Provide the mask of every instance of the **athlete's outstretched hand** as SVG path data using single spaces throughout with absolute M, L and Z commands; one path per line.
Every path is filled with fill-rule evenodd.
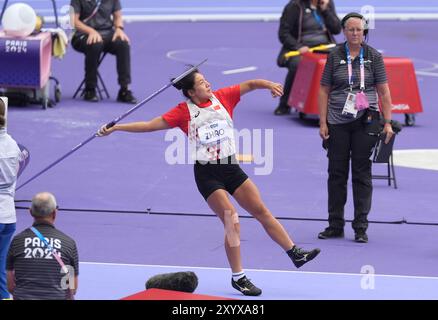
M 100 137 L 106 136 L 110 134 L 115 131 L 114 126 L 112 126 L 109 128 L 107 128 L 107 124 L 105 124 L 98 130 L 97 135 Z
M 280 83 L 276 83 L 272 82 L 272 85 L 270 89 L 273 98 L 278 97 L 279 97 L 283 95 L 283 87 Z

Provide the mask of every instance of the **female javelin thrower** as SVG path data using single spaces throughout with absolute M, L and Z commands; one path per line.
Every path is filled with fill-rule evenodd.
M 262 291 L 247 278 L 242 267 L 240 248 L 240 227 L 236 210 L 228 197 L 227 192 L 233 196 L 242 208 L 247 211 L 260 222 L 270 237 L 285 251 L 297 268 L 316 257 L 321 249 L 315 249 L 307 251 L 297 247 L 291 239 L 283 227 L 264 204 L 256 186 L 240 167 L 237 163 L 235 156 L 235 143 L 233 133 L 233 111 L 241 96 L 256 89 L 269 89 L 274 98 L 283 95 L 283 85 L 260 79 L 246 81 L 234 86 L 223 88 L 213 92 L 210 84 L 199 71 L 196 69 L 174 85 L 188 100 L 179 104 L 168 112 L 149 121 L 117 124 L 109 128 L 102 126 L 98 134 L 102 136 L 107 135 L 115 131 L 138 132 L 149 132 L 178 127 L 188 135 L 189 141 L 193 143 L 194 173 L 197 187 L 209 206 L 221 220 L 225 228 L 225 251 L 232 270 L 231 285 L 246 296 L 259 296 Z

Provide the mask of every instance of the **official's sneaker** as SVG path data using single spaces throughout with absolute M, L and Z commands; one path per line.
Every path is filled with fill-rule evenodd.
M 365 231 L 359 231 L 355 233 L 355 241 L 359 243 L 367 243 L 368 241 L 368 237 Z
M 306 263 L 312 260 L 320 253 L 320 249 L 316 248 L 310 251 L 307 251 L 303 249 L 296 246 L 294 246 L 292 250 L 288 252 L 288 254 L 294 264 L 297 268 L 299 268 Z
M 137 103 L 137 99 L 135 98 L 130 90 L 126 89 L 120 89 L 118 93 L 117 100 L 117 101 L 122 102 L 128 103 L 135 104 Z
M 86 88 L 84 92 L 84 99 L 85 101 L 94 102 L 98 102 L 99 100 L 96 94 L 96 90 L 93 88 Z
M 343 229 L 336 229 L 329 227 L 323 231 L 318 234 L 318 238 L 321 239 L 338 238 L 342 238 L 344 237 L 344 233 Z
M 278 106 L 274 111 L 274 114 L 277 115 L 287 115 L 291 113 L 291 109 L 287 106 L 283 106 L 282 105 Z
M 232 278 L 231 282 L 232 286 L 243 294 L 247 296 L 259 296 L 262 292 L 262 290 L 257 287 L 245 276 L 244 277 L 239 279 L 240 280 L 234 281 Z

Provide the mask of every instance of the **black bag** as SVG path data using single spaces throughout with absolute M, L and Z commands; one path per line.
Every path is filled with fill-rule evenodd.
M 284 55 L 289 51 L 283 47 L 282 48 L 279 53 L 277 59 L 277 65 L 280 67 L 287 67 L 287 60 Z
M 383 128 L 382 121 L 381 123 L 380 115 L 379 111 L 378 111 L 367 109 L 364 115 L 363 116 L 363 120 L 362 122 L 364 126 L 364 132 L 370 135 L 377 136 L 382 132 Z

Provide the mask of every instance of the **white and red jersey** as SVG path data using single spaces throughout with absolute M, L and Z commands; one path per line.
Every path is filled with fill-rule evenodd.
M 214 92 L 212 98 L 208 101 L 199 106 L 188 100 L 174 108 L 162 116 L 165 121 L 172 127 L 179 127 L 189 136 L 189 145 L 193 160 L 208 161 L 223 159 L 236 153 L 235 146 L 232 116 L 234 108 L 240 100 L 240 84 L 235 86 L 224 88 Z
M 189 145 L 191 155 L 193 160 L 204 161 L 212 161 L 222 159 L 234 155 L 236 151 L 235 144 L 233 126 L 233 121 L 225 108 L 217 98 L 213 95 L 210 99 L 211 105 L 204 108 L 200 108 L 191 101 L 187 101 L 187 105 L 190 113 L 190 120 L 188 129 Z

